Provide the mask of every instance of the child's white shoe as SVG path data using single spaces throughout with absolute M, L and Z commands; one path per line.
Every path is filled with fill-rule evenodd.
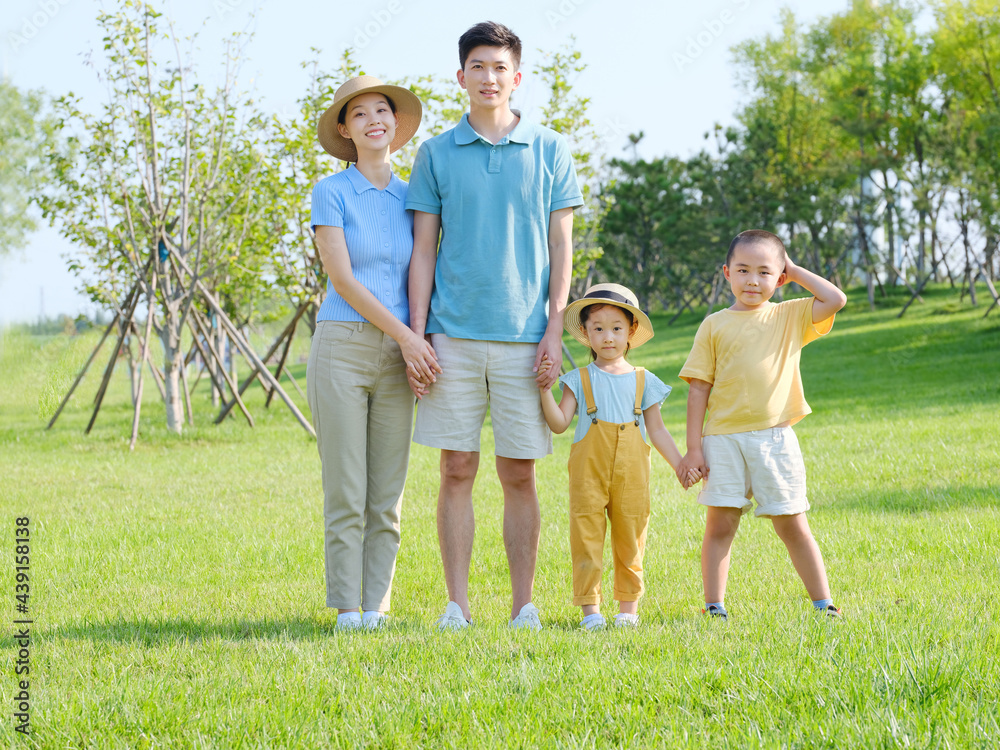
M 614 624 L 616 628 L 637 628 L 639 623 L 639 618 L 637 614 L 620 613 L 615 616 Z
M 605 618 L 599 613 L 594 613 L 584 617 L 580 624 L 581 629 L 588 631 L 593 631 L 603 629 L 606 625 Z

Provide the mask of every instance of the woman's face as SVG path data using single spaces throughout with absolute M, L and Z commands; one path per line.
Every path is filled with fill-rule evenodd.
M 385 95 L 378 93 L 366 93 L 351 99 L 344 108 L 344 124 L 338 124 L 338 130 L 343 137 L 353 141 L 359 153 L 366 151 L 379 151 L 388 149 L 395 135 L 398 118 L 393 112 Z

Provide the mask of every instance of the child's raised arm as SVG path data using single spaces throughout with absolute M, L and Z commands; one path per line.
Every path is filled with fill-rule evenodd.
M 540 386 L 541 403 L 544 417 L 550 429 L 557 434 L 563 433 L 569 426 L 576 411 L 577 401 L 571 389 L 567 387 L 562 387 L 562 396 L 558 405 L 556 403 L 550 386 Z M 552 361 L 544 357 L 538 368 L 538 374 L 539 380 L 553 366 Z
M 787 257 L 785 269 L 785 283 L 793 282 L 798 284 L 811 293 L 816 298 L 813 304 L 813 323 L 818 323 L 828 319 L 845 306 L 847 298 L 845 293 L 830 281 L 812 272 L 793 263 L 792 259 Z

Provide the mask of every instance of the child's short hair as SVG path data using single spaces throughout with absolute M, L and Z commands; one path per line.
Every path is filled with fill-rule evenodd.
M 630 329 L 635 323 L 635 315 L 629 310 L 620 306 L 603 303 L 595 303 L 581 308 L 579 312 L 579 318 L 580 326 L 585 328 L 591 312 L 596 311 L 600 308 L 605 307 L 612 307 L 620 311 L 627 319 Z M 597 356 L 595 351 L 591 346 L 590 351 L 592 360 L 596 360 Z M 627 356 L 631 346 L 631 342 L 626 344 L 625 356 Z
M 729 266 L 736 248 L 742 244 L 756 244 L 760 243 L 770 245 L 778 251 L 780 262 L 783 270 L 787 259 L 787 254 L 783 242 L 773 233 L 763 230 L 747 230 L 740 233 L 734 237 L 729 247 L 726 258 L 726 265 Z
M 464 70 L 467 58 L 473 48 L 480 46 L 496 47 L 507 50 L 511 53 L 515 69 L 519 69 L 521 57 L 522 45 L 518 36 L 506 26 L 491 21 L 476 24 L 463 33 L 459 40 L 459 48 L 460 66 Z

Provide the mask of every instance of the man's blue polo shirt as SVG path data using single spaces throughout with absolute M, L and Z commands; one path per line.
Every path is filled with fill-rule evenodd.
M 421 144 L 409 181 L 405 209 L 441 215 L 442 232 L 426 331 L 465 339 L 537 343 L 543 337 L 547 323 L 549 272 L 548 232 L 550 212 L 583 204 L 570 149 L 564 139 L 556 131 L 522 120 L 495 146 L 472 129 L 466 113 L 456 127 Z

